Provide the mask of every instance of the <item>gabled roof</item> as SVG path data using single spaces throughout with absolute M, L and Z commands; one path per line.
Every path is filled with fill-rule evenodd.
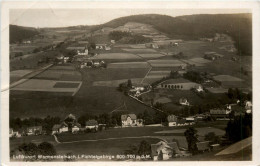
M 210 148 L 209 143 L 209 141 L 203 141 L 205 142 L 200 142 L 196 143 L 198 150 L 201 151 L 208 150 Z
M 133 120 L 136 120 L 137 118 L 135 114 L 124 114 L 126 115 L 121 115 L 121 120 L 123 121 L 127 120 L 128 116 L 129 117 Z
M 151 144 L 151 146 L 152 156 L 156 156 L 158 155 L 158 151 L 166 148 L 169 149 L 170 149 L 174 152 L 179 154 L 181 153 L 178 146 L 176 142 L 169 143 L 163 142 L 165 141 L 161 141 L 155 144 Z
M 176 122 L 177 120 L 177 116 L 173 115 L 169 115 L 167 118 L 168 122 Z
M 93 120 L 89 120 L 86 122 L 86 126 L 93 126 L 98 125 L 98 122 L 97 121 L 92 119 Z
M 71 126 L 74 127 L 79 127 L 80 129 L 81 125 L 82 124 L 76 123 L 75 123 Z

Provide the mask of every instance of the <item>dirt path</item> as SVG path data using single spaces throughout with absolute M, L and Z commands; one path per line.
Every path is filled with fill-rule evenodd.
M 87 142 L 95 142 L 99 141 L 114 140 L 127 139 L 131 139 L 146 138 L 154 138 L 159 139 L 163 141 L 168 142 L 167 140 L 162 138 L 158 136 L 159 137 L 153 136 L 148 136 L 132 137 L 127 137 L 111 138 L 100 139 L 90 140 L 84 140 L 74 141 L 64 142 L 60 142 L 56 136 L 55 134 L 54 136 L 55 140 L 57 143 L 68 144 L 72 143 Z
M 233 154 L 238 152 L 251 145 L 252 145 L 252 137 L 248 137 L 250 138 L 247 138 L 232 145 L 227 148 L 216 154 L 216 156 L 221 155 Z

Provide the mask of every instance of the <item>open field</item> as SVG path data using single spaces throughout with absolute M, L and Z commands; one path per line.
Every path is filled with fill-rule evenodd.
M 122 50 L 133 53 L 153 53 L 157 52 L 153 49 L 146 48 L 142 48 L 138 49 L 139 48 L 133 49 L 135 48 L 131 49 L 125 49 L 127 48 L 123 49 Z
M 143 58 L 148 58 L 146 59 L 153 58 L 159 58 L 165 56 L 165 55 L 157 53 L 148 53 L 144 54 L 137 54 Z
M 214 132 L 217 136 L 222 136 L 226 133 L 224 132 L 226 131 L 212 127 L 204 127 L 202 128 L 197 128 L 195 129 L 199 132 L 197 134 L 200 136 L 206 136 L 204 135 L 210 132 Z M 157 133 L 162 134 L 166 133 L 164 134 L 172 133 L 174 134 L 183 133 L 187 130 L 185 129 L 176 129 L 172 130 L 167 130 L 156 132 Z
M 95 56 L 90 58 L 91 59 L 140 59 L 140 57 L 136 55 L 129 53 L 102 53 L 104 54 L 99 54 Z
M 104 69 L 85 69 L 81 70 L 81 72 L 83 76 L 82 78 L 87 82 L 91 83 L 95 81 L 105 81 L 118 80 L 125 79 L 138 78 L 142 78 L 145 76 L 149 69 L 147 68 L 106 68 Z
M 194 58 L 185 60 L 181 60 L 189 64 L 197 66 L 203 66 L 207 64 L 207 63 L 211 63 L 212 61 L 204 59 L 205 58 L 201 58 L 197 57 L 199 58 Z
M 93 82 L 93 84 L 91 85 L 95 86 L 99 86 L 114 87 L 118 87 L 120 83 L 123 83 L 128 81 L 128 79 L 121 79 L 123 80 L 119 80 L 103 81 L 97 81 Z M 134 83 L 139 84 L 142 80 L 142 78 L 131 78 L 132 83 L 136 84 Z
M 33 78 L 38 79 L 52 80 L 69 81 L 80 81 L 82 79 L 81 76 L 80 72 L 79 72 L 75 70 L 63 70 L 59 69 L 57 70 L 50 68 L 52 69 L 49 69 L 41 73 L 35 77 Z
M 130 145 L 139 146 L 139 145 L 142 140 L 146 140 L 148 143 L 152 144 L 156 143 L 160 141 L 159 139 L 147 138 L 132 138 L 127 139 L 109 140 L 100 141 L 94 142 L 96 143 L 90 142 L 82 142 L 67 144 L 59 144 L 54 148 L 56 148 L 58 153 L 61 154 L 66 154 L 71 152 L 72 153 L 76 155 L 80 155 L 84 154 L 89 155 L 113 155 L 124 154 L 125 150 L 128 150 L 130 147 Z M 110 159 L 105 159 L 108 160 Z
M 228 92 L 228 89 L 222 88 L 208 88 L 206 89 L 212 93 L 224 93 Z
M 186 65 L 185 63 L 178 60 L 149 60 L 148 63 L 149 63 L 153 66 L 151 67 L 178 67 L 182 65 L 186 66 Z
M 120 62 L 116 63 L 109 63 L 107 67 L 108 68 L 148 68 L 150 67 L 148 63 L 146 62 Z
M 225 81 L 244 81 L 242 79 L 238 78 L 228 75 L 216 75 L 218 76 L 214 76 L 213 78 L 218 81 L 224 82 Z
M 29 91 L 33 91 L 54 92 L 69 92 L 73 93 L 73 96 L 77 91 L 79 87 L 80 89 L 81 82 L 69 81 L 63 82 L 59 81 L 47 80 L 34 79 L 30 79 L 12 88 L 11 90 Z M 77 86 L 72 86 L 74 87 L 68 86 L 71 82 L 73 84 L 77 84 Z M 64 85 L 64 84 L 68 85 L 65 87 L 60 86 L 60 84 Z

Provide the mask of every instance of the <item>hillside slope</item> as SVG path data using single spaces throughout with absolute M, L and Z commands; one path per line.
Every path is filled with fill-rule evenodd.
M 92 31 L 107 27 L 115 28 L 123 25 L 129 22 L 135 22 L 153 25 L 152 26 L 156 29 L 163 33 L 168 34 L 168 36 L 173 38 L 188 39 L 197 39 L 203 37 L 213 37 L 217 33 L 224 33 L 230 35 L 233 39 L 238 50 L 240 55 L 252 55 L 252 14 L 223 14 L 209 15 L 205 14 L 201 15 L 196 15 L 173 17 L 164 15 L 150 14 L 146 15 L 136 15 L 118 18 L 104 24 L 92 27 Z
M 30 38 L 38 34 L 40 33 L 36 30 L 38 29 L 33 28 L 25 27 L 14 25 L 9 25 L 9 31 L 10 43 L 22 42 L 22 41 Z

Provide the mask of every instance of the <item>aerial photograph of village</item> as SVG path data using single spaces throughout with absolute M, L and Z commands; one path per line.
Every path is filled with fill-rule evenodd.
M 193 10 L 139 9 L 124 10 L 116 9 L 83 9 L 59 9 L 55 10 L 43 9 L 11 9 L 10 13 L 9 36 L 10 87 L 9 98 L 9 123 L 10 161 L 61 161 L 179 161 L 252 161 L 252 155 L 252 55 L 252 13 L 248 10 L 231 9 L 197 11 Z

